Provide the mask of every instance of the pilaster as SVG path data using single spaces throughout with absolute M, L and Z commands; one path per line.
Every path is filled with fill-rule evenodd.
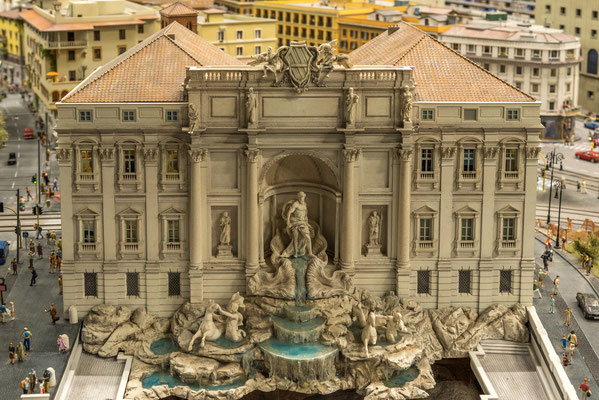
M 410 251 L 411 225 L 410 221 L 411 203 L 411 182 L 412 160 L 413 149 L 409 148 L 395 150 L 400 161 L 399 186 L 399 205 L 397 226 L 398 224 L 397 247 L 396 274 L 397 295 L 400 297 L 409 297 L 410 291 L 410 270 L 409 266 L 410 260 Z
M 198 303 L 203 301 L 203 258 L 202 251 L 203 247 L 202 228 L 204 224 L 202 220 L 203 210 L 203 198 L 202 164 L 206 158 L 208 150 L 191 146 L 189 152 L 191 167 L 190 181 L 189 229 L 190 264 L 189 269 L 190 293 L 190 303 Z
M 353 147 L 343 150 L 344 160 L 343 202 L 342 207 L 341 251 L 341 257 L 340 264 L 342 269 L 346 272 L 352 275 L 355 273 L 354 256 L 354 245 L 356 241 L 357 223 L 356 206 L 357 200 L 355 176 L 355 164 L 361 155 L 361 150 Z
M 245 228 L 246 236 L 245 240 L 246 246 L 246 276 L 249 277 L 254 275 L 257 271 L 259 267 L 260 234 L 259 219 L 258 179 L 258 160 L 261 152 L 255 148 L 250 148 L 244 151 L 247 165 L 247 179 L 246 186 L 247 190 L 246 197 L 246 224 Z
M 499 274 L 495 268 L 495 264 L 493 260 L 481 260 L 479 263 L 479 282 L 478 305 L 478 312 L 480 313 L 493 304 L 493 301 L 498 289 L 496 285 L 496 274 Z
M 440 194 L 439 211 L 438 226 L 435 227 L 438 233 L 436 235 L 439 246 L 438 251 L 439 263 L 450 260 L 453 246 L 453 242 L 451 234 L 454 230 L 452 228 L 455 222 L 452 217 L 453 201 L 453 190 L 455 182 L 454 166 L 456 151 L 456 146 L 443 146 L 441 150 L 440 185 Z
M 102 248 L 104 253 L 103 259 L 108 262 L 116 260 L 116 253 L 118 232 L 116 226 L 115 217 L 116 213 L 115 208 L 115 148 L 108 144 L 99 148 L 99 157 L 101 162 L 102 204 L 103 244 Z
M 159 214 L 158 205 L 158 158 L 159 150 L 155 147 L 145 147 L 143 150 L 145 173 L 145 209 L 146 241 L 147 261 L 157 261 L 159 258 L 159 242 L 161 230 L 159 226 L 159 219 L 155 217 Z
M 74 260 L 74 249 L 75 243 L 72 194 L 73 192 L 73 152 L 70 146 L 62 145 L 56 150 L 56 155 L 58 160 L 61 197 L 61 232 L 63 247 L 62 246 L 63 258 L 63 263 Z
M 437 284 L 438 282 L 437 291 L 437 308 L 443 308 L 451 306 L 451 300 L 454 291 L 453 276 L 452 264 L 450 260 L 440 260 L 437 265 Z
M 485 146 L 483 149 L 483 168 L 481 222 L 477 228 L 480 233 L 480 250 L 481 260 L 490 259 L 493 255 L 495 240 L 495 229 L 493 228 L 495 225 L 495 192 L 496 186 L 497 156 L 500 149 L 496 146 Z

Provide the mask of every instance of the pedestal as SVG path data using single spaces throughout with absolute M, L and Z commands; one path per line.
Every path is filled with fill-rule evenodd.
M 230 245 L 219 244 L 217 247 L 217 253 L 216 258 L 231 258 L 233 257 L 232 252 L 232 246 Z
M 378 257 L 382 256 L 381 250 L 382 246 L 379 244 L 380 245 L 375 245 L 367 244 L 366 247 L 366 254 L 364 254 L 368 257 Z

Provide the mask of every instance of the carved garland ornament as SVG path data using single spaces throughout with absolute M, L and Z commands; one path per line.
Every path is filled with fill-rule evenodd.
M 541 147 L 539 146 L 527 146 L 526 149 L 526 157 L 529 159 L 537 159 L 541 151 Z
M 144 148 L 143 151 L 144 160 L 147 162 L 151 162 L 156 161 L 158 154 L 158 149 L 156 148 Z
M 495 159 L 497 156 L 499 151 L 499 147 L 495 146 L 485 146 L 483 150 L 484 158 L 487 159 Z
M 446 146 L 441 148 L 441 155 L 443 159 L 453 159 L 455 156 L 457 149 L 455 146 Z
M 72 150 L 69 148 L 58 148 L 56 151 L 56 156 L 58 161 L 70 161 L 71 159 L 71 154 Z
M 115 152 L 115 148 L 111 147 L 103 147 L 98 150 L 99 157 L 102 162 L 109 161 L 113 161 L 114 159 Z
M 193 150 L 189 150 L 189 155 L 192 161 L 197 163 L 198 162 L 203 162 L 205 159 L 207 155 L 207 150 L 205 149 L 195 149 Z

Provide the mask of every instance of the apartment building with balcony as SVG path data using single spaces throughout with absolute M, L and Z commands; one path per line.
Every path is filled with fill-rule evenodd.
M 534 17 L 535 13 L 535 0 L 445 0 L 446 6 L 458 7 L 469 10 L 486 11 L 501 11 L 511 15 L 518 15 L 530 18 Z
M 541 102 L 541 119 L 548 129 L 556 129 L 555 135 L 561 133 L 561 117 L 564 111 L 578 106 L 580 50 L 580 41 L 577 37 L 567 34 L 560 30 L 547 28 L 542 26 L 509 22 L 498 22 L 475 20 L 467 24 L 455 26 L 440 35 L 440 40 L 453 50 L 465 56 L 518 89 L 534 97 Z M 546 132 L 549 137 L 554 133 Z
M 56 116 L 56 103 L 97 68 L 105 64 L 159 30 L 159 14 L 156 10 L 123 0 L 90 0 L 92 1 L 54 2 L 43 2 L 19 14 L 24 23 L 24 38 L 23 43 L 27 73 L 30 85 L 35 94 L 39 114 L 49 128 L 54 125 Z

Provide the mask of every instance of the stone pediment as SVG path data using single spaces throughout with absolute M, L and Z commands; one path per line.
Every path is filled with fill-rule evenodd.
M 413 210 L 413 214 L 417 215 L 430 214 L 435 214 L 438 212 L 427 205 L 425 205 L 414 211 Z
M 160 213 L 159 215 L 163 216 L 166 215 L 177 215 L 184 214 L 184 212 L 172 206 L 168 208 Z
M 519 214 L 520 212 L 521 211 L 515 208 L 511 205 L 508 205 L 497 211 L 498 214 Z
M 96 212 L 87 207 L 82 210 L 81 210 L 74 214 L 75 216 L 82 217 L 95 217 L 99 216 L 99 213 Z
M 142 214 L 130 207 L 127 207 L 127 208 L 117 214 L 117 215 L 122 217 L 127 216 L 139 216 Z

